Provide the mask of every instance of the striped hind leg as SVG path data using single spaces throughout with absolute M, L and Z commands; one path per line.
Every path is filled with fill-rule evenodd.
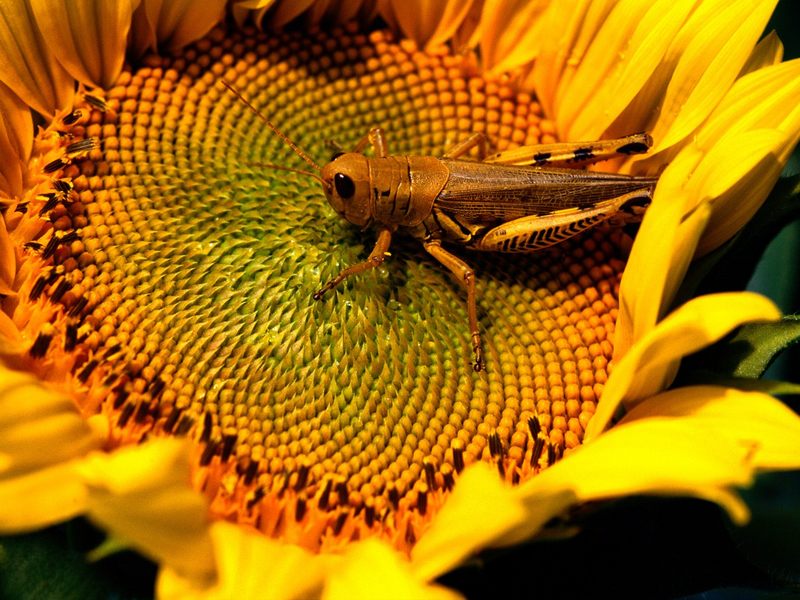
M 497 153 L 487 157 L 485 162 L 526 166 L 541 166 L 581 168 L 597 162 L 617 157 L 643 153 L 647 152 L 653 143 L 651 136 L 645 133 L 639 133 L 617 139 L 586 142 L 562 142 L 553 144 L 525 146 Z
M 638 190 L 627 194 L 601 202 L 587 208 L 571 208 L 540 215 L 529 215 L 498 225 L 470 243 L 469 248 L 475 250 L 514 253 L 532 252 L 553 246 L 585 231 L 605 221 L 611 221 L 617 224 L 640 221 L 650 199 L 650 192 L 646 190 Z

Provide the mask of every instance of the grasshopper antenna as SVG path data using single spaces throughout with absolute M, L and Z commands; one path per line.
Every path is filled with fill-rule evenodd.
M 320 176 L 310 171 L 279 165 L 273 163 L 259 162 L 248 162 L 247 165 L 249 166 L 287 171 L 298 173 L 311 177 L 317 180 L 325 187 L 328 186 Z
M 256 116 L 272 130 L 276 135 L 290 146 L 295 153 L 318 172 L 321 171 L 321 167 L 305 152 L 286 135 L 282 132 L 255 107 L 230 83 L 224 79 L 220 79 L 224 86 L 229 90 L 252 111 L 256 114 Z M 284 167 L 283 170 L 292 170 Z

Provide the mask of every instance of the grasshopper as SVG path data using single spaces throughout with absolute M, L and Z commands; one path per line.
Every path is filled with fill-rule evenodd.
M 377 227 L 377 242 L 366 260 L 344 269 L 312 296 L 317 300 L 349 277 L 380 266 L 387 257 L 393 234 L 400 230 L 420 241 L 424 249 L 458 279 L 467 292 L 467 311 L 474 357 L 474 371 L 484 368 L 477 316 L 475 274 L 466 262 L 443 247 L 443 243 L 479 251 L 510 252 L 531 252 L 550 247 L 605 221 L 618 225 L 640 221 L 654 190 L 657 178 L 580 170 L 590 164 L 615 157 L 647 152 L 653 141 L 645 132 L 617 139 L 530 146 L 489 154 L 487 136 L 477 132 L 438 157 L 389 154 L 384 130 L 374 126 L 350 152 L 339 152 L 322 167 L 286 136 L 225 79 L 222 83 L 314 170 L 314 172 L 268 164 L 262 166 L 299 172 L 318 179 L 330 205 L 342 218 L 363 229 Z M 463 159 L 473 148 L 478 150 L 480 161 Z M 374 156 L 362 153 L 370 145 Z

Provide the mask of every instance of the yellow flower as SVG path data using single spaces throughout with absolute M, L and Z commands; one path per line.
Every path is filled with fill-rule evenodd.
M 781 63 L 781 44 L 774 35 L 756 43 L 777 1 L 442 2 L 232 2 L 227 8 L 244 31 L 218 26 L 227 3 L 156 0 L 9 0 L 0 7 L 0 139 L 3 218 L 0 232 L 0 531 L 25 531 L 83 514 L 160 564 L 159 597 L 453 597 L 432 581 L 483 548 L 513 545 L 540 535 L 548 521 L 577 504 L 635 494 L 689 495 L 717 502 L 737 524 L 747 520 L 748 510 L 736 493 L 762 470 L 800 467 L 800 419 L 776 400 L 763 394 L 709 386 L 668 389 L 681 358 L 723 337 L 740 324 L 780 317 L 772 302 L 750 293 L 710 294 L 668 312 L 691 259 L 728 241 L 762 204 L 800 135 L 800 62 Z M 651 153 L 611 164 L 621 172 L 660 176 L 633 248 L 622 231 L 601 230 L 525 263 L 500 256 L 477 257 L 488 373 L 470 371 L 462 293 L 412 248 L 398 244 L 386 270 L 362 277 L 341 296 L 316 306 L 309 292 L 361 254 L 360 234 L 334 220 L 315 183 L 298 174 L 264 175 L 264 160 L 288 166 L 285 147 L 218 83 L 230 79 L 308 152 L 319 155 L 326 135 L 353 144 L 376 122 L 388 129 L 393 151 L 436 153 L 479 128 L 501 148 L 650 131 L 656 143 Z M 361 33 L 350 19 L 370 20 L 377 13 L 404 38 L 397 43 L 388 32 Z M 299 18 L 312 33 L 274 31 Z M 30 107 L 44 120 L 34 137 Z M 351 22 L 327 32 L 313 28 L 330 22 Z

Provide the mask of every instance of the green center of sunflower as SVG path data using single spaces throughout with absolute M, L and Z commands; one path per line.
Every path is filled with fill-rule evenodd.
M 476 131 L 485 131 L 498 147 L 554 141 L 537 103 L 502 81 L 475 77 L 464 59 L 394 43 L 384 34 L 338 30 L 327 34 L 225 35 L 219 30 L 175 58 L 150 57 L 144 66 L 124 74 L 102 103 L 90 95 L 54 128 L 66 133 L 40 161 L 51 178 L 24 217 L 48 216 L 54 227 L 31 237 L 40 270 L 23 301 L 54 306 L 29 354 L 37 362 L 66 365 L 64 381 L 86 413 L 107 413 L 112 424 L 112 444 L 134 443 L 152 435 L 187 435 L 197 442 L 196 484 L 212 499 L 212 512 L 317 550 L 376 534 L 406 548 L 413 544 L 466 465 L 479 460 L 495 462 L 501 476 L 514 483 L 544 469 L 580 442 L 606 378 L 616 311 L 616 291 L 623 263 L 606 230 L 549 251 L 521 257 L 454 251 L 475 268 L 486 371 L 474 373 L 464 291 L 415 241 L 397 237 L 383 266 L 350 279 L 318 303 L 312 294 L 344 267 L 365 259 L 376 237 L 343 221 L 332 211 L 314 178 L 271 168 L 264 163 L 303 167 L 297 156 L 219 82 L 224 77 L 313 157 L 323 163 L 331 154 L 328 139 L 348 149 L 374 124 L 385 128 L 391 154 L 437 154 Z M 40 135 L 40 149 L 54 142 Z

